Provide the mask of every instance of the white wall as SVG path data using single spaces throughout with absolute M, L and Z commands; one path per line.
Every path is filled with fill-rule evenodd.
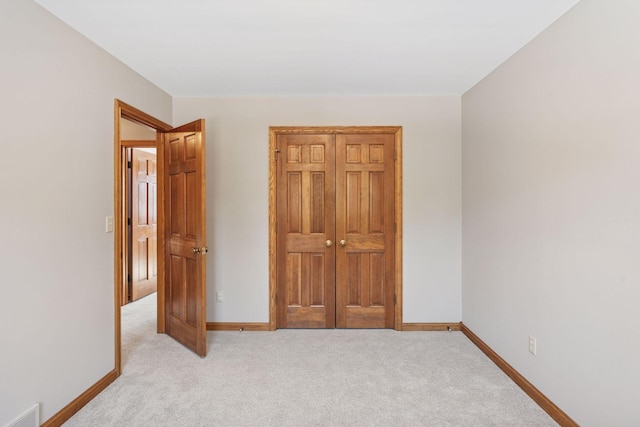
M 0 340 L 2 351 L 0 367 L 0 425 L 4 425 L 35 402 L 41 402 L 41 420 L 45 421 L 114 368 L 113 267 L 113 234 L 105 234 L 105 217 L 113 212 L 113 101 L 117 97 L 167 122 L 171 122 L 171 98 L 31 1 L 3 0 L 0 4 L 0 79 L 2 134 L 0 162 L 0 279 L 2 294 L 0 301 Z
M 470 91 L 462 98 L 463 144 L 463 322 L 582 426 L 631 426 L 640 423 L 640 351 L 638 305 L 640 298 L 640 52 L 640 3 L 636 0 L 584 0 Z M 538 356 L 528 353 L 528 334 L 538 338 Z
M 156 130 L 135 122 L 123 118 L 120 122 L 120 133 L 121 139 L 125 140 L 129 140 L 156 141 Z
M 180 124 L 203 116 L 207 122 L 207 217 L 208 245 L 212 251 L 208 256 L 208 320 L 223 322 L 268 322 L 268 126 L 319 125 L 403 125 L 404 182 L 404 322 L 457 322 L 461 319 L 460 248 L 460 97 L 231 97 L 226 98 L 174 98 L 174 124 Z M 224 303 L 215 303 L 215 290 L 224 291 Z

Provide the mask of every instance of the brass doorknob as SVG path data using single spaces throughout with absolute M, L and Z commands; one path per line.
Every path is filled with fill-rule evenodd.
M 326 240 L 325 244 L 327 248 L 328 247 L 331 247 L 332 245 L 332 241 L 330 240 Z
M 339 242 L 342 247 L 345 247 L 346 245 L 346 241 L 344 240 L 340 240 L 340 242 Z
M 205 254 L 208 252 L 208 247 L 203 247 L 201 248 L 195 247 L 193 248 L 192 249 L 192 253 L 197 255 L 200 254 L 204 255 Z

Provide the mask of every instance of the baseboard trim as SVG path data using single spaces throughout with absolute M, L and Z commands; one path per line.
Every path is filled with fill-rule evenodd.
M 461 331 L 461 323 L 403 323 L 401 331 Z
M 83 407 L 93 399 L 107 387 L 117 379 L 117 371 L 114 369 L 93 385 L 70 403 L 41 425 L 41 427 L 58 427 L 67 421 Z
M 464 324 L 460 323 L 402 323 L 402 331 L 461 331 L 491 360 L 550 416 L 563 427 L 579 427 L 579 425 L 493 350 Z M 89 402 L 116 380 L 118 376 L 116 370 L 114 369 L 41 425 L 41 427 L 60 427 Z M 270 323 L 214 322 L 207 322 L 207 330 L 230 331 L 270 331 Z
M 255 322 L 251 323 L 243 322 L 207 322 L 206 329 L 210 331 L 270 331 L 270 325 L 268 322 L 262 323 Z
M 207 331 L 237 331 L 241 330 L 248 331 L 270 331 L 270 324 L 266 322 L 265 323 L 255 322 L 207 322 L 206 327 Z M 461 331 L 461 323 L 403 323 L 400 331 Z
M 579 424 L 573 420 L 563 411 L 541 392 L 523 376 L 510 365 L 466 326 L 461 321 L 461 330 L 474 344 L 508 376 L 530 397 L 549 415 L 559 424 L 564 427 L 579 427 Z

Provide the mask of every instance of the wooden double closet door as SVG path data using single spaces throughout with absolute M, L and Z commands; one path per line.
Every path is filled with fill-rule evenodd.
M 394 315 L 395 176 L 394 169 L 395 134 L 391 133 L 290 133 L 276 134 L 276 328 L 394 328 Z

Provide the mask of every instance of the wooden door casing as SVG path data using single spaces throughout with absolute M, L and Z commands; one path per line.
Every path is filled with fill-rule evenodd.
M 280 135 L 277 141 L 277 176 L 280 183 L 277 194 L 278 211 L 277 218 L 278 259 L 277 264 L 278 278 L 277 325 L 281 328 L 333 328 L 335 324 L 335 247 L 333 243 L 335 234 L 335 166 L 334 135 Z
M 302 274 L 305 267 L 287 268 L 282 257 L 289 257 L 284 249 L 286 229 L 282 222 L 288 220 L 282 210 L 287 208 L 288 189 L 283 189 L 283 173 L 285 148 L 282 143 L 286 136 L 316 136 L 323 135 L 332 137 L 336 160 L 335 173 L 335 234 L 331 240 L 336 266 L 334 270 L 335 326 L 331 326 L 332 320 L 297 318 L 300 325 L 295 327 L 307 327 L 310 320 L 318 327 L 381 328 L 402 329 L 402 202 L 401 127 L 270 127 L 270 150 L 273 154 L 270 170 L 270 222 L 269 252 L 270 256 L 270 329 L 293 327 L 280 320 L 287 315 L 282 300 L 286 295 L 292 271 L 304 278 L 314 276 Z M 339 245 L 339 240 L 345 240 L 345 247 Z M 324 271 L 325 283 L 329 275 Z
M 135 301 L 156 291 L 157 287 L 157 196 L 157 163 L 156 154 L 133 148 L 131 155 L 131 252 L 131 281 L 130 300 Z
M 202 357 L 206 356 L 206 255 L 205 173 L 204 120 L 199 120 L 163 134 L 164 160 L 165 263 L 165 317 L 166 333 Z
M 394 285 L 393 281 L 394 263 L 394 136 L 390 134 L 337 134 L 336 148 L 336 238 L 339 242 L 336 257 L 336 327 L 341 328 L 394 328 Z

